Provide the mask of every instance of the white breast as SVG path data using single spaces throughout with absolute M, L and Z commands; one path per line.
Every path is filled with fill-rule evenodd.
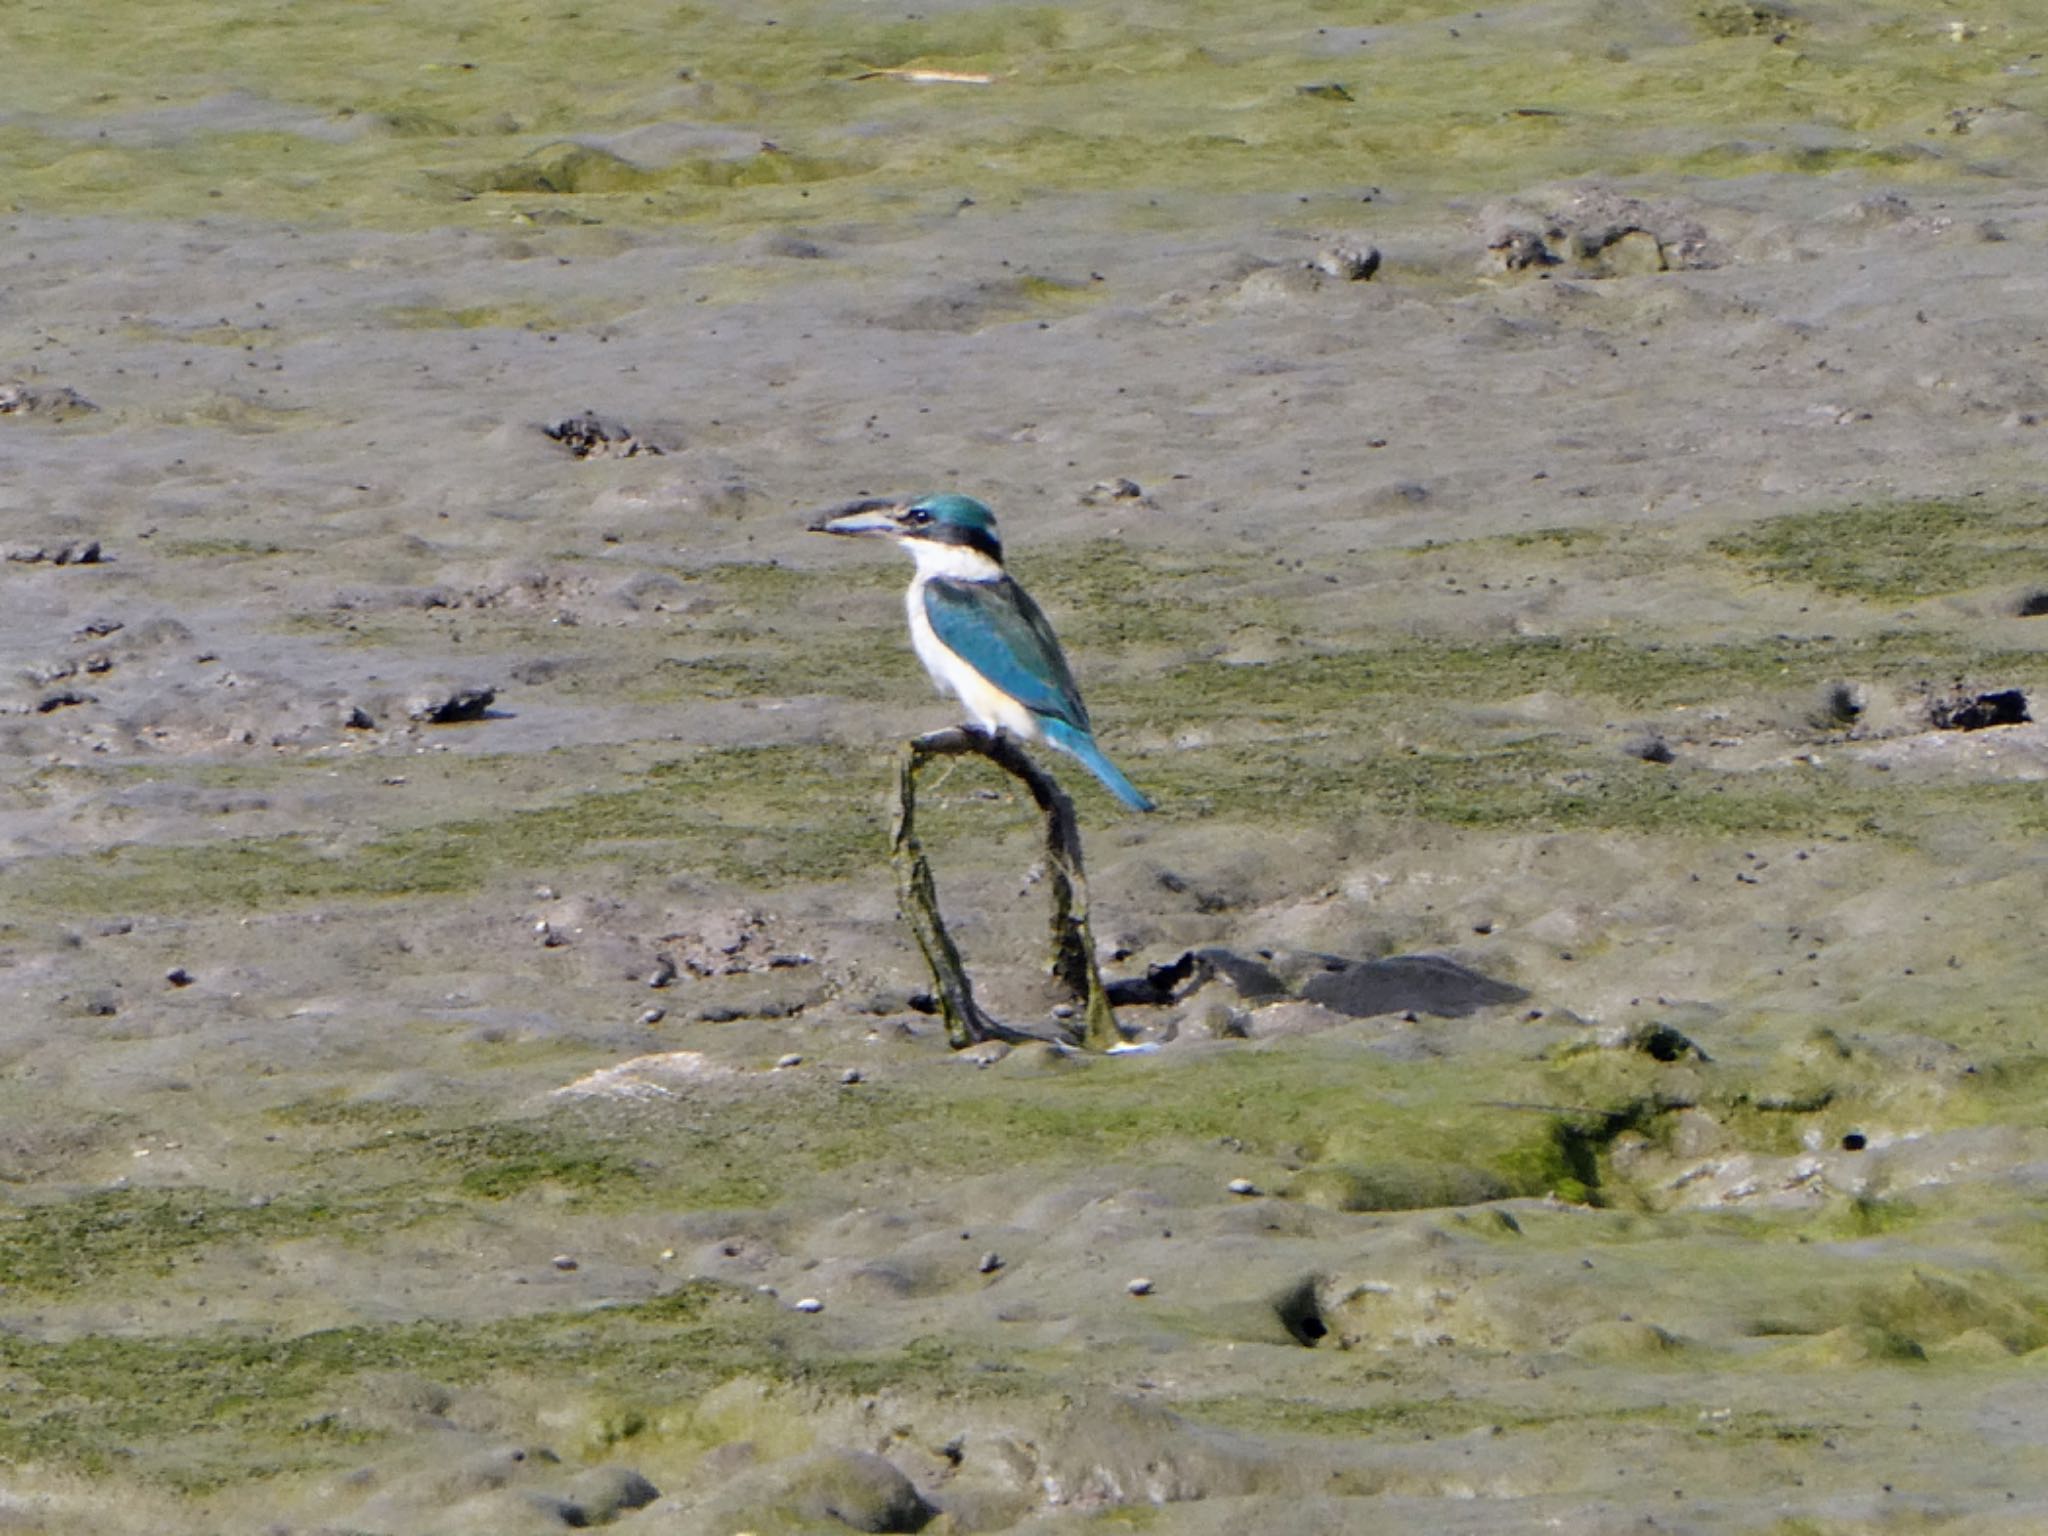
M 992 684 L 938 639 L 925 610 L 924 586 L 931 573 L 924 569 L 920 558 L 921 569 L 907 591 L 906 608 L 914 651 L 939 690 L 959 698 L 973 722 L 991 733 L 1003 728 L 1024 741 L 1038 740 L 1040 727 L 1031 712 Z M 984 567 L 993 568 L 993 563 L 977 555 Z

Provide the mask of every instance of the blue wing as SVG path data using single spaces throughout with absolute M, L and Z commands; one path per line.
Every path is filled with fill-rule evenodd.
M 923 590 L 924 610 L 938 639 L 994 685 L 1040 716 L 1062 721 L 1086 733 L 1091 728 L 1077 686 L 1048 621 L 1030 597 L 1008 576 L 990 582 L 942 578 L 929 579 Z

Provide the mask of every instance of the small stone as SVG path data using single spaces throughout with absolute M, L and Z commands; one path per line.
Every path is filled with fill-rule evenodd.
M 589 1469 L 575 1476 L 570 1483 L 571 1505 L 577 1517 L 566 1522 L 572 1526 L 610 1524 L 622 1513 L 644 1507 L 660 1498 L 660 1490 L 639 1472 L 623 1466 L 602 1466 Z
M 569 1254 L 557 1254 L 551 1261 L 554 1268 L 559 1271 L 566 1272 L 576 1271 L 579 1267 L 579 1261 Z
M 344 729 L 361 730 L 370 730 L 375 728 L 374 718 L 360 705 L 350 705 L 342 722 Z
M 820 1299 L 813 1297 L 804 1297 L 794 1303 L 794 1309 L 800 1312 L 808 1314 L 815 1314 L 823 1311 L 824 1303 Z
M 1666 270 L 1667 264 L 1663 251 L 1655 235 L 1641 228 L 1610 233 L 1590 256 L 1593 276 L 1625 276 L 1650 274 Z
M 663 1007 L 655 1006 L 644 1010 L 639 1016 L 637 1022 L 644 1026 L 652 1026 L 660 1023 L 665 1019 L 667 1010 Z
M 1230 1179 L 1227 1187 L 1230 1193 L 1241 1196 L 1255 1196 L 1261 1193 L 1260 1189 L 1252 1180 L 1242 1177 Z
M 981 1256 L 977 1265 L 978 1272 L 982 1274 L 989 1274 L 994 1273 L 1004 1267 L 1004 1261 L 999 1254 L 993 1251 L 989 1251 Z
M 786 1053 L 778 1058 L 775 1067 L 779 1070 L 793 1068 L 801 1065 L 804 1058 L 798 1053 Z
M 195 978 L 185 968 L 181 966 L 173 968 L 166 973 L 165 978 L 166 982 L 173 987 L 180 988 L 191 985 Z
M 1135 1297 L 1141 1297 L 1153 1293 L 1153 1283 L 1151 1279 L 1144 1277 L 1135 1277 L 1128 1282 L 1125 1288 L 1128 1294 Z
M 1144 490 L 1138 482 L 1127 477 L 1117 477 L 1107 480 L 1097 481 L 1080 498 L 1083 505 L 1097 505 L 1105 502 L 1124 501 L 1142 501 L 1145 497 Z
M 853 1085 L 864 1081 L 864 1075 L 860 1069 L 851 1067 L 844 1070 L 840 1076 L 840 1082 L 845 1085 Z
M 661 989 L 670 986 L 676 979 L 679 973 L 678 967 L 672 958 L 665 954 L 659 956 L 654 970 L 649 974 L 646 984 L 652 989 Z
M 1377 248 L 1368 244 L 1341 242 L 1321 251 L 1308 263 L 1311 268 L 1343 281 L 1368 281 L 1375 275 L 1381 264 L 1381 254 Z

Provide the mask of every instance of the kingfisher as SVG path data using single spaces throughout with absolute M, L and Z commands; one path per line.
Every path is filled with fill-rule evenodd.
M 959 494 L 938 494 L 911 500 L 865 499 L 818 514 L 810 529 L 839 535 L 892 538 L 916 561 L 916 571 L 905 596 L 913 649 L 940 692 L 956 695 L 977 727 L 991 736 L 1005 729 L 1024 742 L 1042 741 L 1080 760 L 1124 805 L 1141 812 L 1154 810 L 1154 802 L 1132 784 L 1099 748 L 1070 668 L 1044 612 L 1005 570 L 993 511 L 978 500 Z

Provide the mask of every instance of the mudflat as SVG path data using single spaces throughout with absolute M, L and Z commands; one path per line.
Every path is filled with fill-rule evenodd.
M 2015 0 L 1958 13 L 1902 4 L 1013 6 L 502 6 L 21 3 L 0 66 L 0 733 L 0 1530 L 90 1532 L 1374 1531 L 2035 1532 L 2048 1522 L 2044 864 L 2048 610 L 2048 19 Z M 1161 808 L 1135 817 L 1055 756 L 1081 812 L 1102 967 L 1157 994 L 1119 1012 L 1133 1052 L 947 1045 L 897 906 L 884 809 L 899 743 L 952 722 L 903 634 L 901 558 L 805 533 L 807 513 L 857 494 L 976 495 L 1068 648 L 1106 749 Z M 1004 1020 L 1054 1033 L 1036 812 L 990 769 L 930 773 L 920 825 L 983 1001 Z

